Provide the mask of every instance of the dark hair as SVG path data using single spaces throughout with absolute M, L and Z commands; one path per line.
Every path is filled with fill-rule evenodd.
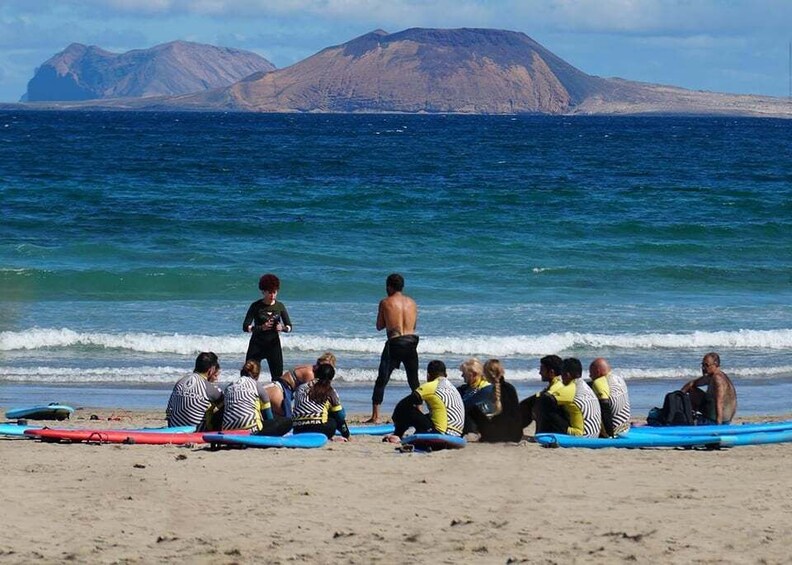
M 260 364 L 257 360 L 253 359 L 248 359 L 240 371 L 240 376 L 247 376 L 253 378 L 254 380 L 258 380 L 260 373 Z
M 714 352 L 708 352 L 704 357 L 704 359 L 709 359 L 713 362 L 714 362 L 717 367 L 720 367 L 720 358 L 718 353 Z
M 322 363 L 314 369 L 315 380 L 309 383 L 310 388 L 308 396 L 312 401 L 319 403 L 323 403 L 329 399 L 332 388 L 332 381 L 335 375 L 335 369 L 331 365 Z
M 540 358 L 540 364 L 553 372 L 556 376 L 560 376 L 563 371 L 563 362 L 562 358 L 557 355 L 548 355 Z
M 442 361 L 438 360 L 433 360 L 428 363 L 427 368 L 427 374 L 431 377 L 444 377 L 447 375 L 446 370 L 446 366 Z
M 572 375 L 573 378 L 580 378 L 582 375 L 582 365 L 579 359 L 575 358 L 567 358 L 563 360 L 563 373 Z
M 392 289 L 397 292 L 401 292 L 404 287 L 404 279 L 401 275 L 397 273 L 393 273 L 388 276 L 386 282 L 386 286 Z
M 194 372 L 203 374 L 213 367 L 219 367 L 219 363 L 218 356 L 212 352 L 202 352 L 197 357 L 195 363 Z
M 276 291 L 280 289 L 280 281 L 278 277 L 273 274 L 269 273 L 262 276 L 259 281 L 259 289 L 263 291 Z

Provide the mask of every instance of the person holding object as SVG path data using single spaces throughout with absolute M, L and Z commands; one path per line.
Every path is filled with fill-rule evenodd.
M 263 298 L 251 304 L 243 321 L 243 331 L 251 333 L 250 339 L 246 356 L 246 360 L 252 359 L 260 362 L 266 358 L 272 380 L 279 378 L 283 372 L 283 356 L 279 333 L 292 331 L 291 321 L 285 306 L 276 299 L 280 288 L 280 280 L 273 274 L 269 273 L 262 276 L 259 281 L 259 288 L 262 292 Z
M 689 393 L 692 409 L 700 414 L 696 421 L 697 425 L 727 424 L 731 422 L 736 412 L 737 406 L 737 399 L 735 387 L 727 375 L 721 371 L 719 355 L 713 351 L 705 355 L 701 364 L 702 376 L 688 382 L 681 388 L 682 392 Z M 703 385 L 707 387 L 706 391 L 702 390 Z
M 419 387 L 418 370 L 419 364 L 417 350 L 419 338 L 415 332 L 417 320 L 417 306 L 414 300 L 402 292 L 404 287 L 404 279 L 399 273 L 393 273 L 386 278 L 386 297 L 380 301 L 376 323 L 377 331 L 386 330 L 387 340 L 382 353 L 372 397 L 372 416 L 364 423 L 379 423 L 379 410 L 384 398 L 384 391 L 393 371 L 403 363 L 411 391 Z

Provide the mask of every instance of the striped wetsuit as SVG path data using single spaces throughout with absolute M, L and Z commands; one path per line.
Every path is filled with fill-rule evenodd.
M 592 383 L 592 388 L 599 401 L 601 409 L 603 436 L 612 437 L 616 434 L 629 429 L 629 423 L 631 415 L 629 397 L 626 383 L 622 377 L 609 373 L 596 379 Z
M 557 389 L 547 391 L 554 396 L 558 404 L 567 414 L 570 423 L 567 433 L 570 435 L 590 437 L 599 437 L 601 425 L 601 416 L 600 405 L 594 393 L 586 382 L 578 378 Z
M 414 392 L 427 404 L 434 429 L 438 432 L 460 437 L 463 431 L 465 419 L 465 408 L 459 391 L 444 377 L 439 377 L 418 387 Z
M 339 430 L 344 437 L 349 437 L 349 432 L 345 420 L 345 413 L 337 392 L 331 386 L 328 398 L 322 402 L 313 401 L 310 397 L 310 393 L 317 381 L 312 381 L 298 386 L 294 393 L 292 410 L 293 428 L 296 433 L 309 429 L 313 431 L 321 429 L 329 434 L 331 426 Z M 335 424 L 330 422 L 331 414 Z
M 223 394 L 220 388 L 215 384 L 208 381 L 205 375 L 196 373 L 181 378 L 175 385 L 169 400 L 166 412 L 168 426 L 199 426 L 208 421 L 214 408 L 222 402 Z
M 248 376 L 242 376 L 226 388 L 224 394 L 224 408 L 222 426 L 223 430 L 234 429 L 262 429 L 262 413 L 271 408 L 270 400 L 263 384 Z

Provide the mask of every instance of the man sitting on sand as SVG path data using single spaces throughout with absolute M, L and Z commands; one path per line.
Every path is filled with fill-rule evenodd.
M 403 363 L 410 388 L 414 390 L 419 386 L 418 373 L 419 364 L 417 350 L 419 338 L 415 331 L 417 320 L 417 306 L 413 299 L 403 293 L 404 279 L 399 273 L 393 273 L 386 278 L 386 297 L 380 301 L 376 323 L 377 331 L 386 330 L 387 340 L 382 352 L 377 377 L 372 396 L 372 415 L 365 423 L 379 423 L 379 408 L 384 398 L 384 391 L 393 371 Z
M 697 418 L 697 424 L 701 425 L 724 424 L 730 423 L 736 413 L 737 405 L 736 391 L 732 382 L 726 374 L 721 371 L 719 354 L 711 352 L 704 356 L 701 364 L 702 376 L 688 382 L 681 388 L 682 392 L 689 393 L 692 407 L 694 411 L 700 414 Z M 707 387 L 706 391 L 702 390 L 703 385 Z
M 539 372 L 542 382 L 548 383 L 544 389 L 520 402 L 520 410 L 523 428 L 528 427 L 535 419 L 536 423 L 536 433 L 565 433 L 569 423 L 565 413 L 552 399 L 547 398 L 543 399 L 543 395 L 547 395 L 563 386 L 562 376 L 563 366 L 563 361 L 558 355 L 547 355 L 540 359 Z
M 395 428 L 394 434 L 385 437 L 382 441 L 399 442 L 404 434 L 410 427 L 414 428 L 416 433 L 438 433 L 461 437 L 464 425 L 465 413 L 464 405 L 460 394 L 447 378 L 445 363 L 438 360 L 432 360 L 427 367 L 427 382 L 416 389 L 410 394 L 397 403 L 392 416 L 392 420 Z M 425 401 L 429 409 L 429 416 L 419 409 Z
M 602 419 L 601 437 L 614 437 L 618 433 L 629 430 L 631 412 L 627 385 L 621 376 L 613 374 L 607 360 L 603 358 L 597 358 L 590 364 L 589 373 L 592 383 L 592 389 L 599 401 Z
M 220 372 L 220 367 L 217 355 L 212 352 L 202 352 L 197 356 L 193 373 L 180 379 L 175 385 L 169 400 L 166 412 L 168 426 L 196 426 L 199 431 L 206 430 L 221 430 L 223 394 L 216 382 Z
M 599 438 L 601 423 L 601 414 L 599 402 L 590 387 L 582 378 L 582 364 L 577 358 L 568 358 L 563 360 L 562 379 L 564 385 L 541 396 L 563 409 L 568 420 L 568 426 L 565 431 L 557 430 L 557 424 L 555 433 L 565 433 L 569 435 Z M 542 411 L 552 410 L 552 406 L 543 406 Z

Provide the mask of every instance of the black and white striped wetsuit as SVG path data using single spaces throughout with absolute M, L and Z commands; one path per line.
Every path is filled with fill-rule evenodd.
M 210 412 L 222 402 L 223 394 L 220 388 L 215 384 L 208 381 L 205 375 L 198 373 L 193 373 L 179 380 L 175 385 L 169 400 L 166 412 L 168 426 L 194 426 L 199 427 L 206 422 L 211 416 Z
M 229 385 L 224 391 L 224 407 L 222 423 L 222 429 L 226 430 L 233 429 L 262 429 L 262 412 L 266 412 L 271 409 L 270 399 L 263 384 L 248 376 L 243 376 Z M 272 415 L 270 410 L 269 415 Z

